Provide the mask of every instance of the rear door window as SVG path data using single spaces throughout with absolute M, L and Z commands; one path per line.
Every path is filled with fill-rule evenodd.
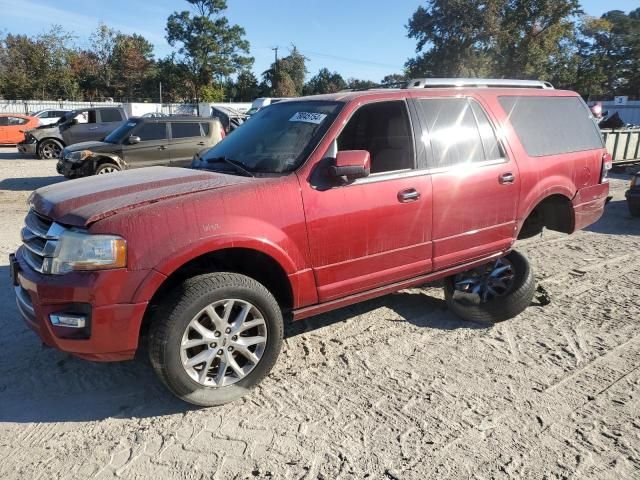
M 121 113 L 119 109 L 111 108 L 101 109 L 100 111 L 101 123 L 119 122 L 123 120 Z
M 141 141 L 149 141 L 166 140 L 167 138 L 166 123 L 154 123 L 145 123 L 138 128 L 134 135 L 140 137 Z
M 479 106 L 472 107 L 472 102 L 466 98 L 438 98 L 434 99 L 418 99 L 417 103 L 419 112 L 423 123 L 423 140 L 426 144 L 430 143 L 432 152 L 431 168 L 448 168 L 468 163 L 497 159 L 501 157 L 495 136 L 486 116 Z M 476 112 L 480 113 L 483 135 L 476 119 Z M 486 142 L 486 153 L 483 136 L 487 137 Z
M 210 124 L 205 122 L 206 123 L 201 123 L 202 132 L 204 136 L 208 136 L 210 131 Z
M 10 117 L 12 116 L 8 117 L 8 125 L 11 126 L 22 125 L 27 123 L 27 120 L 23 118 L 17 117 Z
M 200 123 L 194 122 L 178 122 L 174 123 L 171 123 L 172 137 L 174 139 L 187 138 L 198 137 L 202 136 L 201 132 Z
M 599 131 L 591 116 L 588 108 L 579 97 L 507 96 L 500 96 L 499 100 L 528 155 L 534 157 L 562 154 L 603 148 L 603 142 Z

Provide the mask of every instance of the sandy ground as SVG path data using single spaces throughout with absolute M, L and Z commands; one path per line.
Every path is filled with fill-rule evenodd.
M 614 198 L 600 223 L 572 236 L 548 233 L 517 246 L 531 259 L 539 283 L 550 296 L 550 304 L 538 301 L 515 319 L 492 327 L 462 322 L 446 311 L 440 288 L 408 290 L 290 326 L 280 360 L 272 374 L 248 398 L 220 408 L 194 409 L 176 400 L 157 382 L 145 358 L 118 364 L 92 364 L 43 347 L 18 317 L 8 276 L 7 255 L 17 247 L 28 195 L 33 188 L 59 181 L 53 162 L 22 159 L 11 149 L 0 149 L 0 450 L 0 479 L 80 479 L 87 478 L 230 479 L 234 478 L 333 479 L 517 478 L 640 479 L 640 220 L 629 217 L 623 195 L 629 177 L 619 174 L 611 181 Z

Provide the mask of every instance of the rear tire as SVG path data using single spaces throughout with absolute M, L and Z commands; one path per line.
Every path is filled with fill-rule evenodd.
M 522 312 L 530 305 L 535 293 L 535 278 L 526 257 L 516 251 L 512 251 L 504 257 L 505 263 L 509 265 L 513 274 L 509 287 L 498 295 L 490 296 L 483 302 L 479 296 L 474 302 L 469 295 L 456 288 L 456 285 L 464 284 L 466 278 L 474 278 L 477 271 L 489 271 L 498 262 L 493 262 L 489 265 L 485 266 L 447 278 L 445 282 L 445 298 L 449 309 L 456 315 L 465 320 L 486 323 L 494 323 L 504 321 L 513 318 Z
M 233 273 L 212 273 L 192 277 L 178 286 L 157 310 L 150 329 L 149 354 L 154 369 L 161 380 L 175 396 L 187 402 L 201 406 L 217 406 L 233 401 L 245 395 L 265 378 L 274 366 L 280 352 L 283 335 L 283 320 L 281 311 L 273 295 L 261 284 L 249 277 Z
M 115 172 L 120 171 L 120 167 L 114 163 L 108 162 L 107 162 L 100 164 L 96 169 L 94 175 L 101 175 Z
M 39 159 L 59 159 L 64 147 L 61 142 L 53 139 L 49 139 L 42 142 L 38 145 L 37 150 L 37 155 Z

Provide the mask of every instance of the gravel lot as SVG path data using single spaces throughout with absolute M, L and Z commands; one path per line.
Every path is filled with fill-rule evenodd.
M 43 347 L 18 316 L 8 275 L 7 255 L 17 248 L 28 195 L 34 188 L 63 180 L 55 173 L 54 162 L 21 158 L 13 149 L 0 149 L 0 415 L 0 479 L 114 478 L 215 479 L 249 478 L 324 479 L 526 478 L 640 479 L 640 220 L 629 217 L 623 195 L 629 177 L 615 174 L 611 182 L 614 197 L 600 223 L 572 236 L 549 233 L 518 245 L 534 265 L 539 287 L 548 293 L 548 305 L 543 295 L 516 319 L 491 327 L 462 322 L 446 311 L 440 288 L 408 290 L 289 326 L 280 360 L 270 377 L 246 399 L 220 408 L 194 409 L 173 399 L 156 380 L 145 357 L 119 364 L 92 364 Z

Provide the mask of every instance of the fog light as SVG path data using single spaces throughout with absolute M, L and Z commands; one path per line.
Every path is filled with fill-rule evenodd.
M 55 313 L 49 315 L 52 325 L 61 327 L 76 328 L 84 328 L 86 325 L 86 316 L 84 315 L 64 313 Z

